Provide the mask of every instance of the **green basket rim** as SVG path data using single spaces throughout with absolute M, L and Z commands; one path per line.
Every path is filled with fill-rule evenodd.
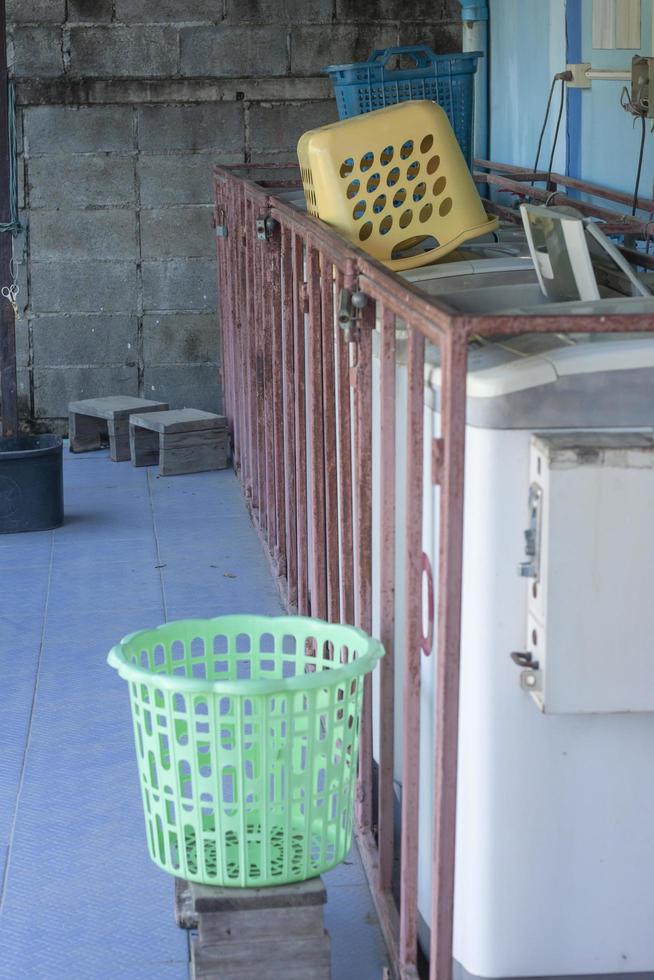
M 385 653 L 382 643 L 355 626 L 329 623 L 317 618 L 294 616 L 271 616 L 242 614 L 170 621 L 157 627 L 137 631 L 123 637 L 109 652 L 107 662 L 123 679 L 153 685 L 160 689 L 183 693 L 247 696 L 309 690 L 336 686 L 344 680 L 370 672 Z M 171 632 L 181 625 L 186 629 L 195 625 L 205 630 L 209 624 L 217 624 L 246 633 L 255 625 L 273 624 L 286 627 L 289 634 L 306 633 L 319 639 L 339 642 L 338 633 L 342 634 L 341 642 L 351 645 L 354 639 L 363 644 L 365 651 L 349 664 L 339 665 L 329 670 L 297 675 L 288 678 L 256 679 L 209 680 L 157 673 L 127 660 L 125 650 L 136 642 L 158 643 L 157 634 Z M 173 643 L 177 637 L 171 636 L 168 641 Z

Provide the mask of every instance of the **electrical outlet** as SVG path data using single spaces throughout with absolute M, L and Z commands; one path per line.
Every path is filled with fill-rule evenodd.
M 569 88 L 580 88 L 584 89 L 591 88 L 592 83 L 590 79 L 586 77 L 586 71 L 591 68 L 591 63 L 583 63 L 579 64 L 567 64 L 566 68 L 573 76 L 572 80 L 567 83 Z

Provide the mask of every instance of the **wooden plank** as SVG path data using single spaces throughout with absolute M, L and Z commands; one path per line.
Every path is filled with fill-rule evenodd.
M 70 412 L 69 417 L 69 447 L 71 452 L 77 453 L 97 450 L 108 445 L 108 430 L 106 421 L 87 415 Z
M 276 908 L 289 908 L 320 905 L 324 905 L 327 900 L 326 888 L 321 876 L 303 881 L 269 886 L 261 888 L 251 887 L 240 888 L 212 886 L 191 882 L 190 886 L 194 909 L 198 913 L 209 912 L 213 913 L 234 910 L 254 910 Z
M 238 911 L 226 911 L 199 914 L 199 940 L 202 946 L 231 942 L 246 943 L 266 938 L 275 945 L 280 939 L 285 940 L 292 938 L 303 938 L 313 935 L 319 940 L 323 937 L 325 932 L 323 906 L 291 907 Z
M 197 929 L 198 923 L 198 916 L 193 907 L 193 901 L 191 891 L 191 884 L 187 881 L 181 878 L 175 877 L 175 883 L 174 898 L 175 920 L 179 928 L 186 929 Z
M 138 426 L 131 423 L 129 431 L 130 455 L 132 464 L 136 467 L 155 465 L 159 463 L 159 438 L 158 434 Z
M 68 407 L 69 413 L 85 415 L 108 420 L 126 417 L 133 413 L 140 411 L 164 411 L 169 409 L 169 403 L 128 396 L 120 395 L 116 396 L 109 396 L 70 402 Z
M 286 940 L 281 936 L 276 943 L 266 937 L 258 941 L 249 939 L 247 943 L 231 942 L 202 947 L 196 940 L 192 944 L 191 976 L 196 980 L 279 980 L 331 980 L 331 946 L 328 934 L 324 933 L 322 937 L 294 938 Z
M 227 434 L 217 436 L 214 430 L 204 430 L 196 432 L 169 434 L 160 433 L 159 471 L 161 476 L 177 475 L 225 468 L 228 460 L 228 439 Z
M 128 417 L 119 417 L 112 420 L 108 420 L 107 425 L 109 440 L 110 457 L 113 462 L 122 462 L 130 459 L 129 424 Z
M 181 433 L 202 430 L 227 430 L 227 417 L 195 409 L 182 409 L 180 410 L 168 410 L 131 416 L 131 422 L 137 426 L 161 433 Z

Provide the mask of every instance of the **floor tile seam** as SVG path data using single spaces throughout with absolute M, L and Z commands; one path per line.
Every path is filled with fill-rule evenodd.
M 2 879 L 0 883 L 0 917 L 3 910 L 11 864 L 13 845 L 26 770 L 33 728 L 34 719 L 45 641 L 49 602 L 52 580 L 52 574 L 54 555 L 54 531 L 51 536 L 48 577 L 43 612 L 41 634 L 34 678 L 34 683 L 29 714 L 28 724 L 13 812 L 7 845 Z
M 148 499 L 149 503 L 155 547 L 157 569 L 160 588 L 164 622 L 168 621 L 167 601 L 165 585 L 162 566 L 162 561 L 157 524 L 156 519 L 149 468 L 146 468 L 145 475 Z

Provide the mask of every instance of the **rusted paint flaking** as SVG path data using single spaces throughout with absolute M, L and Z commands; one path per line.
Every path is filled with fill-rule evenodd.
M 264 482 L 266 528 L 271 556 L 276 560 L 277 542 L 277 515 L 275 502 L 274 431 L 272 377 L 273 376 L 272 353 L 273 329 L 271 303 L 273 297 L 272 280 L 272 266 L 267 242 L 262 242 L 258 250 L 261 264 L 261 286 L 259 320 L 259 330 L 263 363 L 262 380 L 263 414 Z
M 283 448 L 285 497 L 286 556 L 288 589 L 287 604 L 290 609 L 297 609 L 298 597 L 297 574 L 297 516 L 295 431 L 294 408 L 296 398 L 295 391 L 294 351 L 293 338 L 293 316 L 294 312 L 293 293 L 292 241 L 290 229 L 282 228 L 281 261 L 283 282 L 282 303 L 282 384 L 280 388 L 282 397 L 283 439 Z
M 216 206 L 224 209 L 230 233 L 218 245 L 221 324 L 226 405 L 233 431 L 235 464 L 250 500 L 253 519 L 262 537 L 266 528 L 261 484 L 267 485 L 268 547 L 272 554 L 285 543 L 289 608 L 308 614 L 308 570 L 310 559 L 319 590 L 313 602 L 331 616 L 339 610 L 341 620 L 372 629 L 372 505 L 371 337 L 378 303 L 382 322 L 380 432 L 382 473 L 394 472 L 395 369 L 400 345 L 394 341 L 395 318 L 401 318 L 406 328 L 409 395 L 407 430 L 406 511 L 394 516 L 393 489 L 381 497 L 379 533 L 384 556 L 379 586 L 380 628 L 389 653 L 381 666 L 379 803 L 376 814 L 372 808 L 372 705 L 368 680 L 361 726 L 358 832 L 365 866 L 388 945 L 395 978 L 416 980 L 420 686 L 424 348 L 427 341 L 440 345 L 442 356 L 441 431 L 431 463 L 440 488 L 436 680 L 432 900 L 430 980 L 451 979 L 460 643 L 467 346 L 470 337 L 543 332 L 618 332 L 651 330 L 650 316 L 462 316 L 397 277 L 319 222 L 271 195 L 268 190 L 224 167 L 215 172 Z M 401 917 L 397 913 L 389 886 L 393 858 L 392 721 L 393 698 L 394 562 L 387 559 L 395 546 L 395 520 L 405 521 L 406 617 L 402 655 L 405 669 L 401 851 Z M 367 295 L 357 344 L 350 351 L 344 334 L 334 324 L 332 286 Z M 309 469 L 323 492 L 323 503 L 312 498 L 312 527 L 319 531 L 310 557 L 307 530 L 307 481 Z M 278 220 L 282 228 L 264 243 L 256 240 L 254 218 L 264 212 Z M 305 358 L 305 310 L 308 302 L 311 379 L 321 388 L 308 391 Z M 269 443 L 260 429 L 271 415 L 260 395 L 271 396 L 273 421 Z M 306 446 L 306 396 L 311 404 L 312 441 Z M 526 170 L 506 179 L 526 190 Z M 337 530 L 331 491 L 334 478 L 337 486 Z M 620 203 L 620 196 L 604 190 L 598 196 Z M 283 499 L 285 533 L 278 517 Z M 282 561 L 276 572 L 286 587 Z M 328 357 L 335 337 L 335 364 Z M 305 253 L 310 271 L 305 289 Z M 333 559 L 337 541 L 340 561 Z M 552 174 L 557 185 L 566 181 Z
M 322 329 L 322 389 L 323 397 L 325 492 L 327 616 L 330 622 L 340 622 L 339 539 L 338 532 L 338 469 L 336 419 L 337 407 L 335 369 L 335 328 L 333 278 L 333 264 L 322 251 L 319 255 L 320 261 L 320 294 Z
M 417 958 L 417 909 L 418 847 L 420 737 L 421 623 L 422 619 L 421 596 L 422 515 L 423 497 L 423 379 L 425 339 L 417 330 L 409 330 L 407 357 L 407 448 L 405 534 L 405 592 L 404 601 L 405 621 L 404 636 L 402 815 L 400 897 L 400 968 L 415 967 Z
M 355 396 L 354 458 L 355 500 L 354 548 L 355 596 L 355 624 L 367 632 L 372 631 L 372 334 L 375 324 L 375 311 L 371 303 L 362 310 L 358 348 L 358 372 Z M 364 692 L 360 726 L 359 769 L 359 786 L 361 790 L 361 799 L 357 814 L 359 826 L 370 827 L 373 821 L 372 806 L 372 675 L 368 674 L 364 679 Z
M 297 533 L 297 606 L 299 615 L 309 615 L 308 580 L 308 561 L 307 483 L 306 406 L 304 318 L 304 310 L 300 295 L 300 288 L 304 280 L 304 252 L 302 238 L 294 230 L 292 241 L 293 303 L 295 402 L 289 405 L 287 410 L 292 411 L 294 416 L 296 457 Z
M 321 619 L 326 618 L 327 610 L 325 516 L 325 487 L 324 436 L 322 369 L 323 347 L 320 295 L 320 279 L 319 256 L 315 249 L 309 248 L 306 260 L 306 277 L 308 298 L 307 349 L 308 374 L 307 381 L 307 401 L 310 441 L 307 449 L 311 481 L 310 509 L 311 537 L 311 615 Z
M 349 624 L 354 621 L 353 521 L 353 481 L 346 476 L 352 472 L 351 427 L 351 400 L 349 370 L 349 346 L 344 332 L 339 329 L 337 337 L 338 361 L 337 402 L 339 451 L 338 462 L 338 480 L 340 523 L 340 599 L 341 621 Z M 345 275 L 338 269 L 336 275 L 336 290 L 338 296 L 341 288 L 345 288 Z
M 286 522 L 286 485 L 284 477 L 283 362 L 282 337 L 282 325 L 283 313 L 281 305 L 282 299 L 281 254 L 281 229 L 277 228 L 267 247 L 269 258 L 272 355 L 271 360 L 271 375 L 273 418 L 273 461 L 275 494 L 276 558 L 281 575 L 287 576 L 287 562 L 286 549 L 287 545 Z
M 440 980 L 451 976 L 452 962 L 455 846 L 459 711 L 460 652 L 463 534 L 467 345 L 466 337 L 451 332 L 441 347 L 443 380 L 441 398 L 441 434 L 444 448 L 440 503 L 438 638 L 436 668 L 436 720 L 434 775 L 434 822 L 432 864 L 432 910 L 430 944 L 430 980 Z
M 395 565 L 396 543 L 395 527 L 396 493 L 395 479 L 396 467 L 395 445 L 396 433 L 396 356 L 395 341 L 396 319 L 394 314 L 382 307 L 380 314 L 381 330 L 380 375 L 380 472 L 383 484 L 380 490 L 379 544 L 380 564 L 379 602 L 380 616 L 380 637 L 386 653 L 380 665 L 379 724 L 379 803 L 378 822 L 379 844 L 379 888 L 384 891 L 391 890 L 394 858 L 394 730 L 395 705 L 394 700 L 395 678 L 394 664 L 395 650 Z
M 548 176 L 551 183 L 587 193 L 593 197 L 605 199 L 632 209 L 633 195 L 611 189 L 607 189 L 597 184 L 554 172 L 549 175 L 542 171 L 535 175 L 529 170 L 520 166 L 505 164 L 498 164 L 491 161 L 477 159 L 473 162 L 475 167 L 492 170 L 499 175 L 506 175 L 515 180 L 531 182 L 535 177 L 535 182 L 543 182 Z M 637 208 L 650 213 L 654 212 L 654 199 L 649 198 L 639 195 L 637 201 Z M 475 179 L 485 176 L 475 173 Z

